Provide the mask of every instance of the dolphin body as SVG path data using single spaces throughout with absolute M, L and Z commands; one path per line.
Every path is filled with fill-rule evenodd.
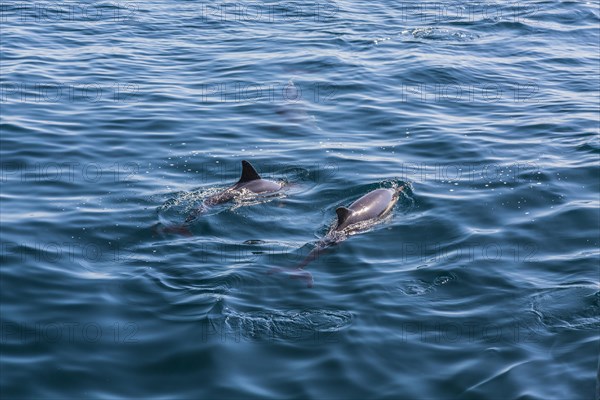
M 253 166 L 247 160 L 242 160 L 242 173 L 240 179 L 232 186 L 214 195 L 210 196 L 204 200 L 202 206 L 193 211 L 186 219 L 185 222 L 188 223 L 192 221 L 208 207 L 228 202 L 245 190 L 257 194 L 263 194 L 274 193 L 282 189 L 283 185 L 279 183 L 261 178 Z
M 303 261 L 296 266 L 296 273 L 291 275 L 295 278 L 299 278 L 306 279 L 309 287 L 312 286 L 312 277 L 308 272 L 300 271 L 311 262 L 318 258 L 326 249 L 345 240 L 348 236 L 365 231 L 390 213 L 393 208 L 398 201 L 405 186 L 400 186 L 399 188 L 393 189 L 382 188 L 371 191 L 354 202 L 348 207 L 340 207 L 336 209 L 337 219 L 336 224 L 332 226 L 328 232 L 316 245 Z

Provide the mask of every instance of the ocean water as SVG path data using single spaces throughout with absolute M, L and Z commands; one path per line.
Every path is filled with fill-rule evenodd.
M 94 398 L 250 398 L 590 399 L 600 397 L 597 386 L 600 331 L 599 236 L 599 7 L 596 1 L 463 2 L 335 1 L 222 1 L 210 2 L 152 0 L 80 2 L 1 1 L 0 8 L 1 50 L 1 254 L 0 393 L 5 399 Z M 294 268 L 334 222 L 335 210 L 374 189 L 405 184 L 407 189 L 389 218 L 331 248 L 306 267 L 315 280 L 312 287 L 273 270 Z M 283 192 L 271 197 L 246 196 L 213 208 L 183 228 L 184 219 L 207 197 L 238 180 L 243 159 L 251 161 L 263 177 L 285 183 Z

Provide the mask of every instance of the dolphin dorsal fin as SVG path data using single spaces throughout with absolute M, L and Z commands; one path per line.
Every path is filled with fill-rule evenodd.
M 242 173 L 240 178 L 238 182 L 240 183 L 254 180 L 258 180 L 261 179 L 261 178 L 254 168 L 248 161 L 244 160 L 242 162 Z
M 345 207 L 340 207 L 336 209 L 336 213 L 338 218 L 338 226 L 342 225 L 351 214 L 352 212 L 353 211 Z

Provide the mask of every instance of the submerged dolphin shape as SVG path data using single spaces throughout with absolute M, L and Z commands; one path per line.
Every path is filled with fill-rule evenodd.
M 296 267 L 296 273 L 291 277 L 306 279 L 309 287 L 312 286 L 312 276 L 307 271 L 300 271 L 317 258 L 328 248 L 345 240 L 349 236 L 366 230 L 381 221 L 381 219 L 388 215 L 399 200 L 400 194 L 404 190 L 404 186 L 390 189 L 384 188 L 371 191 L 354 202 L 348 207 L 340 207 L 336 209 L 337 219 L 336 224 L 332 226 L 325 236 L 318 242 L 313 250 Z
M 193 220 L 208 207 L 224 203 L 232 200 L 235 196 L 244 191 L 248 191 L 257 194 L 261 194 L 274 193 L 282 189 L 283 185 L 279 183 L 261 178 L 253 166 L 247 160 L 242 160 L 242 173 L 240 179 L 232 186 L 214 195 L 210 196 L 203 201 L 202 206 L 193 211 L 184 221 L 187 223 Z

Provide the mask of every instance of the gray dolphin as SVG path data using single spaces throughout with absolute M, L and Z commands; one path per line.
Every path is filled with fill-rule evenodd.
M 367 229 L 359 225 L 361 222 L 371 221 L 376 222 L 377 219 L 383 217 L 388 214 L 397 202 L 399 198 L 399 194 L 403 187 L 397 189 L 377 189 L 368 193 L 357 200 L 348 207 L 340 207 L 335 210 L 338 218 L 337 223 L 329 232 L 343 232 L 350 233 Z
M 340 207 L 336 209 L 337 221 L 329 230 L 325 236 L 318 242 L 315 247 L 306 257 L 303 261 L 296 266 L 296 273 L 291 277 L 306 279 L 309 286 L 312 286 L 312 276 L 306 271 L 298 272 L 310 263 L 316 259 L 328 248 L 345 240 L 349 236 L 358 233 L 363 232 L 379 222 L 389 214 L 399 199 L 400 195 L 404 191 L 404 186 L 390 189 L 384 188 L 371 191 L 354 202 L 348 207 Z
M 232 186 L 214 195 L 210 196 L 203 201 L 202 206 L 193 211 L 184 221 L 187 223 L 193 220 L 208 207 L 224 203 L 230 201 L 235 197 L 244 191 L 248 191 L 257 194 L 263 194 L 274 193 L 282 189 L 283 185 L 277 182 L 262 179 L 253 166 L 247 160 L 242 160 L 242 173 L 240 179 Z

